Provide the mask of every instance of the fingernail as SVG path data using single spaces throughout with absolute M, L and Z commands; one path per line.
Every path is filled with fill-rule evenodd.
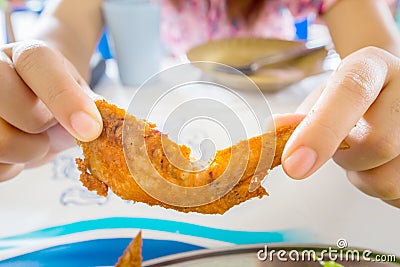
M 90 141 L 97 137 L 99 134 L 101 130 L 101 124 L 91 116 L 87 113 L 82 111 L 78 111 L 78 112 L 73 113 L 70 118 L 71 125 L 75 131 L 78 136 L 76 137 L 82 141 Z
M 284 161 L 284 168 L 288 175 L 296 179 L 302 179 L 308 174 L 315 164 L 317 160 L 317 153 L 312 149 L 308 147 L 302 146 L 296 150 L 288 157 Z

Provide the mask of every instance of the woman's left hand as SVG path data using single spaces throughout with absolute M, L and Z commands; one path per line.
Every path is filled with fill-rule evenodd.
M 339 67 L 328 80 L 326 85 L 318 92 L 313 94 L 300 106 L 298 111 L 307 114 L 288 141 L 282 156 L 283 167 L 286 173 L 293 178 L 298 179 L 306 178 L 317 170 L 329 159 L 333 157 L 336 163 L 345 169 L 349 180 L 362 191 L 372 196 L 379 198 L 393 206 L 400 207 L 400 59 L 379 48 L 369 47 L 355 52 L 344 59 Z M 336 151 L 339 145 L 344 139 L 350 145 L 350 149 L 343 151 Z

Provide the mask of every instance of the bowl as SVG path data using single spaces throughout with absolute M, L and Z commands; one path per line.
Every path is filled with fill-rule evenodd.
M 214 62 L 231 66 L 238 66 L 246 64 L 258 57 L 266 55 L 272 55 L 291 48 L 304 45 L 304 42 L 259 38 L 230 38 L 211 41 L 195 47 L 191 49 L 187 52 L 187 57 L 190 62 L 205 61 L 210 62 Z M 318 50 L 307 55 L 293 60 L 288 61 L 284 64 L 277 64 L 259 69 L 256 73 L 248 76 L 262 91 L 276 91 L 282 89 L 307 77 L 325 72 L 324 63 L 327 56 L 327 51 L 323 50 Z M 223 81 L 225 84 L 229 82 L 233 86 L 242 90 L 254 90 L 253 86 L 249 87 L 246 75 L 240 75 L 219 71 L 211 71 L 209 69 L 205 71 L 212 76 L 218 81 Z

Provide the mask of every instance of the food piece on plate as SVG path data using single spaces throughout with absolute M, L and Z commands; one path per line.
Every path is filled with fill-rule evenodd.
M 116 264 L 115 267 L 141 267 L 142 263 L 142 238 L 141 231 L 139 231 L 139 232 L 136 236 L 129 244 L 126 248 Z
M 83 151 L 84 159 L 76 159 L 81 175 L 81 182 L 90 190 L 97 191 L 98 195 L 107 196 L 109 188 L 122 199 L 146 203 L 151 206 L 156 205 L 184 212 L 196 212 L 206 214 L 222 214 L 234 206 L 255 197 L 261 198 L 269 193 L 260 184 L 262 180 L 267 174 L 269 170 L 280 164 L 283 148 L 297 125 L 291 125 L 278 127 L 275 132 L 269 132 L 259 136 L 244 140 L 231 147 L 217 151 L 213 160 L 206 169 L 200 169 L 190 159 L 190 148 L 183 145 L 179 145 L 170 140 L 167 135 L 155 129 L 155 125 L 126 114 L 125 110 L 119 108 L 103 100 L 97 100 L 96 104 L 101 114 L 103 121 L 103 130 L 99 138 L 90 142 L 78 142 Z M 130 132 L 123 141 L 122 135 L 125 129 Z M 182 190 L 174 191 L 174 186 L 179 186 Z M 189 191 L 194 188 L 200 188 L 198 192 Z

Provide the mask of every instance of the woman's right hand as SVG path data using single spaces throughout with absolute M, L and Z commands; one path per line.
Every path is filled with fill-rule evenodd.
M 299 114 L 286 116 L 286 120 L 291 117 L 302 121 L 287 142 L 282 156 L 283 168 L 288 175 L 296 179 L 303 179 L 311 175 L 332 157 L 346 172 L 350 182 L 366 194 L 379 198 L 392 205 L 400 208 L 400 79 L 400 58 L 393 55 L 382 49 L 375 47 L 368 47 L 359 50 L 344 58 L 337 70 L 330 76 L 325 86 L 315 92 L 299 107 L 298 112 L 304 114 L 304 120 Z M 350 148 L 342 151 L 336 151 L 343 139 L 349 144 Z
M 86 83 L 73 66 L 62 54 L 39 41 L 23 41 L 25 42 L 14 43 L 0 47 L 0 181 L 14 177 L 26 167 L 39 165 L 49 160 L 57 153 L 76 144 L 74 138 L 84 141 L 90 141 L 98 137 L 102 129 L 102 120 L 93 100 L 93 94 Z

